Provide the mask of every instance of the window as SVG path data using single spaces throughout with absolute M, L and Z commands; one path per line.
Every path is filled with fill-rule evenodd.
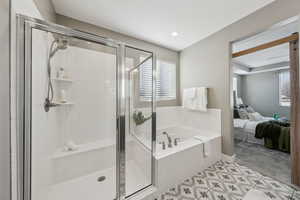
M 156 99 L 159 101 L 172 100 L 176 99 L 176 64 L 158 60 L 157 63 L 157 69 L 156 92 Z M 140 86 L 139 88 L 141 101 L 151 101 L 152 91 L 152 75 L 151 77 L 152 69 L 152 64 L 151 60 L 150 60 L 146 62 L 141 66 L 140 75 Z M 144 58 L 140 59 L 144 61 Z
M 291 99 L 290 90 L 290 71 L 281 71 L 279 74 L 279 102 L 281 106 L 290 106 Z
M 238 84 L 238 80 L 237 77 L 233 77 L 233 92 L 235 92 L 235 97 L 237 97 Z

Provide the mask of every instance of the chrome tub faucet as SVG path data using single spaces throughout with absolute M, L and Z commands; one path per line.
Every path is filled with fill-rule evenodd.
M 163 134 L 167 136 L 168 142 L 168 148 L 172 148 L 172 140 L 170 136 L 169 136 L 167 132 L 163 132 Z

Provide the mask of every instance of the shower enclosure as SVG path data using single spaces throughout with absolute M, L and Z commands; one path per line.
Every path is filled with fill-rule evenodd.
M 130 198 L 154 188 L 155 178 L 155 162 L 154 157 L 156 138 L 155 90 L 155 57 L 153 53 L 117 41 L 24 16 L 18 16 L 18 21 L 17 100 L 18 134 L 17 138 L 18 156 L 18 193 L 21 200 L 43 200 L 47 199 L 64 200 L 68 199 L 77 200 L 94 200 L 98 199 L 109 200 Z

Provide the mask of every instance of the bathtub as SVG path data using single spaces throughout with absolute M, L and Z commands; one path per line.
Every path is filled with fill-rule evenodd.
M 204 130 L 194 129 L 190 127 L 171 127 L 158 130 L 158 133 L 155 157 L 156 163 L 156 186 L 158 190 L 157 193 L 162 192 L 170 188 L 201 171 L 215 163 L 217 161 L 221 159 L 221 137 L 220 133 L 208 130 Z M 167 132 L 172 139 L 179 138 L 177 146 L 173 144 L 171 148 L 166 145 L 166 149 L 163 149 L 160 143 L 163 141 L 168 143 L 166 135 L 160 134 L 163 132 Z M 204 157 L 203 149 L 203 145 L 209 145 L 208 155 Z M 194 136 L 198 136 L 199 137 L 203 136 L 203 140 L 196 139 Z
M 190 177 L 207 168 L 222 158 L 221 147 L 221 111 L 217 109 L 210 109 L 206 112 L 198 112 L 186 110 L 181 107 L 164 107 L 157 109 L 157 123 L 156 140 L 155 163 L 155 178 L 156 176 L 155 184 L 157 191 L 154 196 L 159 194 L 167 189 L 173 187 Z M 135 134 L 133 133 L 139 141 L 149 148 L 151 147 L 150 133 L 142 130 L 149 130 L 150 124 L 144 123 Z M 210 148 L 209 154 L 204 157 L 204 146 Z M 171 139 L 171 147 L 168 147 L 169 141 L 167 135 L 162 132 L 166 132 Z M 177 145 L 175 145 L 175 139 L 179 139 Z M 195 136 L 200 137 L 200 139 L 196 139 Z M 163 143 L 165 143 L 165 148 L 163 148 Z
M 182 182 L 187 178 L 191 177 L 221 159 L 222 155 L 221 150 L 221 110 L 217 109 L 208 109 L 207 112 L 201 112 L 188 110 L 178 106 L 174 107 L 162 107 L 157 109 L 157 142 L 155 158 L 156 162 L 156 182 L 157 190 L 156 195 Z M 172 139 L 179 138 L 179 145 L 163 150 L 160 142 L 165 141 L 166 143 L 166 136 L 161 133 L 166 131 Z M 211 150 L 206 158 L 204 155 L 203 150 L 204 145 L 208 145 Z M 205 138 L 205 144 L 202 140 L 195 139 L 195 136 L 199 136 Z
M 157 136 L 156 149 L 155 158 L 158 159 L 171 155 L 171 154 L 179 152 L 198 145 L 203 144 L 204 141 L 209 140 L 216 139 L 214 138 L 220 137 L 220 133 L 207 130 L 200 130 L 189 127 L 183 127 L 177 126 L 179 127 L 173 126 L 175 127 L 171 127 L 157 130 Z M 162 133 L 164 132 L 168 134 L 168 135 L 171 139 L 171 147 L 168 147 L 169 142 L 167 136 Z M 175 142 L 175 139 L 178 141 L 176 146 Z M 166 144 L 164 149 L 162 143 Z M 196 140 L 195 136 L 199 136 Z M 201 140 L 201 136 L 203 136 L 203 140 Z

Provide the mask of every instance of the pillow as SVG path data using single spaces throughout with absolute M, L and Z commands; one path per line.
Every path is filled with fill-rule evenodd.
M 264 120 L 264 117 L 260 114 L 257 112 L 253 112 L 255 113 L 250 113 L 248 114 L 250 121 L 260 121 Z
M 249 106 L 245 104 L 241 104 L 240 103 L 239 108 L 244 108 L 244 109 L 248 107 Z
M 250 106 L 247 106 L 246 109 L 248 113 L 255 113 L 254 109 Z
M 238 112 L 241 119 L 249 119 L 247 110 L 245 109 L 239 109 Z

